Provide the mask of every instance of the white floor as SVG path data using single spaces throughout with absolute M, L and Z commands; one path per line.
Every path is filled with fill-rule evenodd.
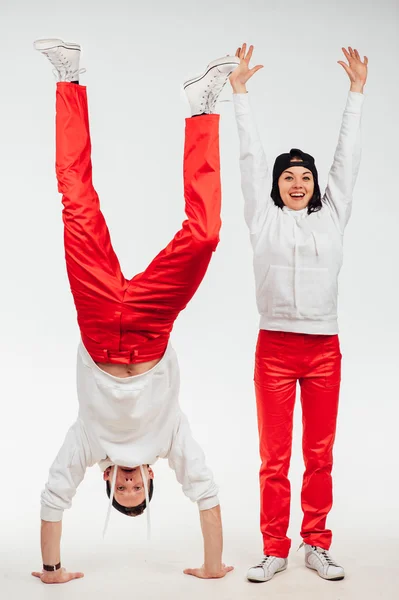
M 225 536 L 226 560 L 235 565 L 235 571 L 222 580 L 204 581 L 181 574 L 184 567 L 199 566 L 200 546 L 196 531 L 179 532 L 174 537 L 166 535 L 164 530 L 161 536 L 156 534 L 150 543 L 124 537 L 118 543 L 117 536 L 111 535 L 110 541 L 91 543 L 87 535 L 81 539 L 81 547 L 64 545 L 63 550 L 70 570 L 81 570 L 86 574 L 84 579 L 59 586 L 45 586 L 28 574 L 39 566 L 38 542 L 32 537 L 2 543 L 0 569 L 0 598 L 9 600 L 53 598 L 72 599 L 78 598 L 115 599 L 122 597 L 146 599 L 196 599 L 219 600 L 250 599 L 270 597 L 281 599 L 287 598 L 329 600 L 397 600 L 399 596 L 398 540 L 378 540 L 360 536 L 353 536 L 334 545 L 334 557 L 346 567 L 347 577 L 343 582 L 326 582 L 303 566 L 303 550 L 297 552 L 292 548 L 288 570 L 267 583 L 253 584 L 246 582 L 245 573 L 248 566 L 260 557 L 253 550 L 253 536 Z

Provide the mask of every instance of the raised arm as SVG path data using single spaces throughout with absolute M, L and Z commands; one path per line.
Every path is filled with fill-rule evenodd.
M 323 200 L 329 206 L 342 234 L 350 217 L 352 204 L 352 195 L 360 164 L 361 150 L 361 132 L 360 128 L 362 107 L 364 98 L 363 93 L 367 77 L 367 70 L 368 60 L 366 56 L 363 62 L 357 50 L 342 48 L 349 65 L 342 61 L 338 61 L 343 67 L 347 73 L 351 83 L 350 89 L 345 110 L 333 163 L 329 174 L 327 187 Z
M 185 415 L 181 413 L 177 422 L 171 446 L 168 455 L 169 466 L 174 469 L 177 479 L 182 486 L 184 494 L 189 497 L 192 501 L 197 502 L 200 513 L 201 528 L 204 542 L 204 565 L 198 569 L 186 569 L 184 573 L 206 579 L 223 578 L 233 567 L 226 567 L 222 562 L 223 543 L 221 513 L 217 495 L 218 489 L 214 482 L 212 473 L 205 463 L 205 456 L 200 446 L 193 438 L 188 421 Z
M 270 195 L 269 171 L 266 158 L 252 114 L 246 85 L 248 80 L 263 66 L 258 65 L 250 69 L 249 65 L 253 52 L 254 46 L 250 46 L 248 51 L 245 43 L 241 48 L 237 49 L 236 56 L 240 58 L 240 64 L 230 76 L 230 81 L 233 91 L 233 99 L 239 136 L 240 152 L 241 185 L 245 203 L 244 210 L 245 219 L 251 234 L 256 234 L 262 227 L 269 208 L 273 205 Z
M 53 568 L 61 562 L 60 549 L 63 511 L 70 507 L 77 488 L 84 476 L 87 467 L 93 464 L 88 440 L 82 422 L 78 419 L 67 433 L 64 443 L 50 469 L 48 481 L 42 494 L 41 503 L 41 547 L 43 564 Z M 33 576 L 40 578 L 43 583 L 64 583 L 83 576 L 83 573 L 69 573 L 63 567 L 53 571 L 32 572 Z

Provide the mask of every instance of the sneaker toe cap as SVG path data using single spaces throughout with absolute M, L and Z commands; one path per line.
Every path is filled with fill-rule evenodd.
M 345 576 L 345 573 L 343 568 L 339 566 L 329 566 L 328 569 L 327 574 L 328 578 L 334 579 L 335 578 L 341 578 Z
M 265 581 L 266 579 L 266 575 L 264 569 L 261 567 L 253 567 L 248 570 L 247 575 L 247 579 L 251 580 L 260 581 Z

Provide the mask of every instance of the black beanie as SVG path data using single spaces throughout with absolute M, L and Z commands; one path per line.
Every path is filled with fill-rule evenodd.
M 277 184 L 279 178 L 283 172 L 291 167 L 295 167 L 302 166 L 308 169 L 312 172 L 314 178 L 315 184 L 318 184 L 318 173 L 315 164 L 314 158 L 310 155 L 303 152 L 299 149 L 291 149 L 289 153 L 282 154 L 277 157 L 273 169 L 273 187 Z

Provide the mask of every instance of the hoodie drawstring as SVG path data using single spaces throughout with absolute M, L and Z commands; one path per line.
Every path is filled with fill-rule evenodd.
M 110 495 L 107 513 L 103 531 L 103 537 L 104 539 L 107 530 L 110 518 L 114 496 L 116 484 L 117 472 L 118 466 L 115 464 L 114 468 L 111 485 Z M 151 540 L 151 526 L 149 502 L 149 495 L 147 479 L 142 465 L 140 465 L 140 470 L 142 477 L 145 493 L 146 504 L 147 518 L 147 540 Z
M 316 256 L 319 256 L 319 253 L 317 243 L 317 239 L 315 234 L 312 230 L 312 235 L 314 243 L 315 248 Z
M 296 233 L 297 225 L 297 224 L 294 220 L 294 306 L 296 310 L 298 307 L 298 299 L 299 281 L 298 283 L 299 275 L 297 266 L 298 258 L 298 246 Z
M 151 540 L 151 530 L 150 509 L 149 494 L 148 489 L 148 485 L 147 478 L 145 475 L 144 470 L 142 465 L 140 465 L 140 469 L 143 481 L 144 486 L 146 503 L 147 523 L 147 540 Z
M 303 230 L 306 234 L 311 235 L 313 240 L 315 251 L 316 256 L 319 256 L 319 251 L 317 242 L 317 238 L 315 233 L 310 227 L 307 221 L 302 215 L 302 218 L 294 218 L 293 234 L 294 236 L 294 303 L 294 307 L 298 310 L 299 290 L 300 290 L 299 277 L 298 261 L 299 253 L 298 248 L 297 227 Z M 288 211 L 292 213 L 294 211 Z
M 113 502 L 116 483 L 117 471 L 118 468 L 116 464 L 115 466 L 112 478 L 110 495 L 108 509 L 106 518 L 103 531 L 103 538 L 104 538 L 107 530 L 110 518 L 112 507 Z

